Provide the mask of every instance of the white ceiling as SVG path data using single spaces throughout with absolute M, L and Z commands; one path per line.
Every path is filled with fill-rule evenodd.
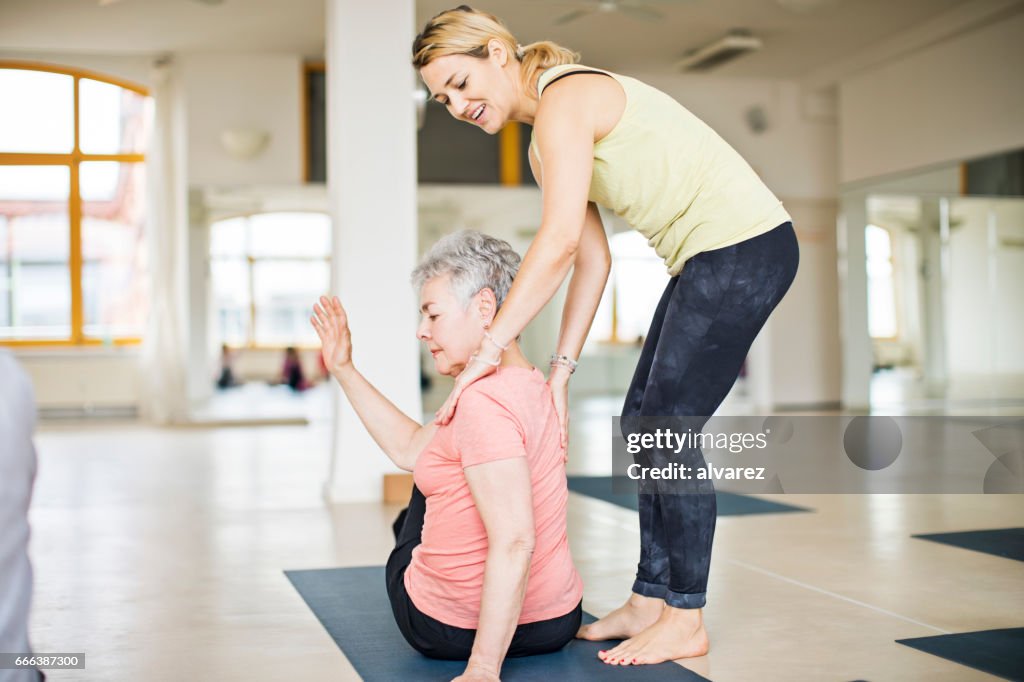
M 209 5 L 193 0 L 122 0 L 102 7 L 97 0 L 0 0 L 0 47 L 21 50 L 47 50 L 109 54 L 154 54 L 195 51 L 255 51 L 296 53 L 311 57 L 322 55 L 324 47 L 324 0 L 225 0 L 219 5 Z
M 470 4 L 501 16 L 523 44 L 540 39 L 554 40 L 581 52 L 585 62 L 610 69 L 667 73 L 682 55 L 736 28 L 748 29 L 764 41 L 763 49 L 722 66 L 714 73 L 732 76 L 799 78 L 822 67 L 860 54 L 875 44 L 911 29 L 969 0 L 622 0 L 651 6 L 664 14 L 664 19 L 653 23 L 615 12 L 590 14 L 566 25 L 556 25 L 553 20 L 592 0 L 477 0 Z M 256 51 L 296 53 L 313 59 L 323 54 L 324 0 L 224 0 L 222 5 L 206 5 L 194 0 L 123 0 L 101 7 L 96 0 L 0 0 L 0 49 L 18 51 L 55 51 L 112 54 L 156 54 L 169 52 Z M 432 15 L 455 4 L 460 0 L 417 0 L 417 26 L 421 26 Z M 805 12 L 784 8 L 807 5 Z

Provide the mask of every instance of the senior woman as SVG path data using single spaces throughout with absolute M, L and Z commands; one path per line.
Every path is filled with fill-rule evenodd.
M 567 485 L 558 419 L 545 377 L 525 358 L 515 341 L 509 343 L 493 373 L 464 391 L 457 416 L 445 426 L 417 424 L 386 399 L 353 366 L 347 317 L 337 297 L 321 297 L 311 320 L 322 343 L 323 360 L 375 441 L 398 467 L 413 472 L 415 486 L 407 513 L 396 524 L 396 546 L 386 566 L 387 590 L 399 629 L 410 645 L 428 657 L 469 660 L 461 680 L 497 680 L 504 658 L 556 651 L 573 638 L 581 622 L 582 583 L 573 565 L 566 534 Z M 455 377 L 471 362 L 473 353 L 489 335 L 488 330 L 511 285 L 521 259 L 506 242 L 466 230 L 443 238 L 428 252 L 411 277 L 420 294 L 421 319 L 416 336 L 426 344 L 439 373 Z

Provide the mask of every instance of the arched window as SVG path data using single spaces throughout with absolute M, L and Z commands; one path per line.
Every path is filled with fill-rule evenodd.
M 134 343 L 141 337 L 148 308 L 143 234 L 145 212 L 144 155 L 151 123 L 151 101 L 145 88 L 102 75 L 58 66 L 0 61 L 0 89 L 4 100 L 0 110 L 0 343 L 43 345 Z
M 895 338 L 897 334 L 896 300 L 891 236 L 889 231 L 876 225 L 868 225 L 865 232 L 868 285 L 869 334 L 873 338 Z
M 327 214 L 312 212 L 272 212 L 221 220 L 212 224 L 210 245 L 211 286 L 218 342 L 234 346 L 259 347 L 279 347 L 317 344 L 317 337 L 309 321 L 314 301 L 330 288 L 331 220 Z

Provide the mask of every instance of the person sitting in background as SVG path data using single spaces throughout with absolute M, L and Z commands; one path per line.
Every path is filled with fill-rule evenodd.
M 305 378 L 300 358 L 296 348 L 290 346 L 285 349 L 285 357 L 281 372 L 280 383 L 288 385 L 293 391 L 303 391 L 310 387 Z
M 36 457 L 31 437 L 36 420 L 33 391 L 28 377 L 8 352 L 0 349 L 0 530 L 0 648 L 0 653 L 31 654 L 28 633 L 28 623 L 32 590 L 32 569 L 28 554 L 30 531 L 28 515 L 36 469 Z M 36 669 L 0 669 L 0 682 L 35 682 L 44 678 Z
M 559 423 L 546 377 L 523 356 L 515 340 L 507 346 L 494 373 L 467 388 L 449 425 L 418 424 L 377 391 L 354 367 L 348 318 L 338 298 L 321 297 L 311 320 L 322 343 L 325 362 L 372 437 L 397 466 L 413 473 L 414 487 L 408 510 L 396 525 L 396 546 L 386 565 L 387 590 L 398 627 L 410 645 L 428 657 L 469 661 L 461 680 L 497 680 L 504 658 L 551 652 L 572 640 L 581 622 L 582 583 L 572 561 L 566 532 L 567 484 Z M 427 346 L 439 374 L 456 376 L 477 359 L 472 351 L 490 337 L 488 329 L 510 287 L 521 259 L 506 242 L 471 231 L 452 234 L 435 244 L 412 275 L 419 290 L 422 316 L 416 335 Z
M 218 389 L 226 389 L 239 385 L 234 375 L 232 366 L 233 358 L 230 349 L 227 344 L 222 344 L 221 348 L 220 365 L 220 373 L 216 384 Z

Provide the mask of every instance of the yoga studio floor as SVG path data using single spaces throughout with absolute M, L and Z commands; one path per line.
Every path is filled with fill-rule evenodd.
M 37 436 L 39 471 L 31 516 L 35 590 L 31 627 L 34 648 L 41 652 L 86 652 L 85 671 L 51 671 L 49 680 L 239 680 L 354 680 L 360 677 L 285 575 L 285 570 L 381 565 L 389 554 L 392 521 L 400 508 L 375 504 L 324 505 L 320 498 L 330 438 L 325 421 L 308 424 L 217 428 L 161 429 L 130 423 L 43 423 Z M 712 644 L 710 655 L 681 664 L 709 680 L 981 680 L 998 678 L 896 640 L 1024 627 L 1024 572 L 1021 560 L 913 536 L 1024 527 L 1024 503 L 1019 495 L 775 496 L 763 498 L 806 510 L 731 514 L 718 519 L 706 621 Z M 575 559 L 586 585 L 584 607 L 601 616 L 627 597 L 640 544 L 635 511 L 576 491 L 569 498 L 569 533 Z M 605 433 L 609 403 L 583 401 L 576 409 L 570 467 L 573 474 L 601 475 L 601 463 L 587 459 L 587 432 Z

